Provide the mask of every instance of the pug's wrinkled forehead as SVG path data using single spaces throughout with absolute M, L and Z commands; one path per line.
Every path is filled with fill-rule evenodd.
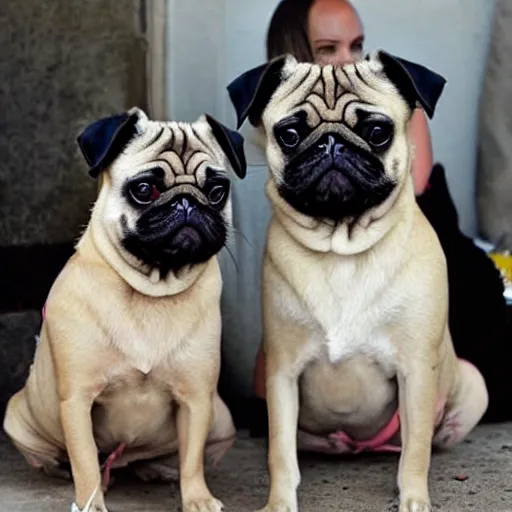
M 429 117 L 433 116 L 436 105 L 446 81 L 443 77 L 425 67 L 379 50 L 370 54 L 362 61 L 341 67 L 323 66 L 307 63 L 299 63 L 291 56 L 283 56 L 261 66 L 251 69 L 234 80 L 227 88 L 236 111 L 239 128 L 247 118 L 254 125 L 272 126 L 288 116 L 300 113 L 305 116 L 310 127 L 315 128 L 324 123 L 344 123 L 348 129 L 347 134 L 356 125 L 362 113 L 382 113 L 397 121 L 406 121 L 417 104 L 422 107 Z
M 372 67 L 371 62 L 367 61 L 339 68 L 330 65 L 323 67 L 309 64 L 298 64 L 288 61 L 282 71 L 283 83 L 274 93 L 262 115 L 262 123 L 266 126 L 271 126 L 282 135 L 282 129 L 292 125 L 300 129 L 310 128 L 310 136 L 305 139 L 306 144 L 328 132 L 339 132 L 346 139 L 359 146 L 366 146 L 364 139 L 355 135 L 357 125 L 371 113 L 383 122 L 405 125 L 411 110 L 396 89 L 388 80 L 383 79 Z
M 140 108 L 135 107 L 122 114 L 103 118 L 89 125 L 78 137 L 78 143 L 89 166 L 89 175 L 96 177 L 107 168 L 114 177 L 123 180 L 145 172 L 157 174 L 168 188 L 182 184 L 201 186 L 209 169 L 223 173 L 231 169 L 241 178 L 245 177 L 246 165 L 243 148 L 243 138 L 208 115 L 204 115 L 192 123 L 152 121 Z
M 227 171 L 228 165 L 225 155 L 217 150 L 217 144 L 212 140 L 211 131 L 207 123 L 203 122 L 188 123 L 150 121 L 146 118 L 139 118 L 136 127 L 138 136 L 134 137 L 112 165 L 111 172 L 120 175 L 121 179 L 144 172 L 155 174 L 157 178 L 161 179 L 166 188 L 188 184 L 198 186 L 202 186 L 206 178 L 207 169 L 211 169 L 222 173 Z

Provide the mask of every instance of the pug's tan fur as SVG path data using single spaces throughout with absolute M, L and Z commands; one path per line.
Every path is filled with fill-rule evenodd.
M 149 461 L 141 470 L 151 472 L 152 459 L 180 453 L 180 480 L 184 511 L 220 511 L 223 505 L 211 495 L 205 481 L 203 463 L 205 444 L 210 455 L 217 461 L 233 443 L 235 432 L 230 413 L 216 391 L 220 360 L 220 311 L 221 275 L 216 258 L 165 276 L 137 261 L 120 244 L 120 218 L 123 214 L 128 225 L 134 225 L 137 216 L 122 202 L 121 189 L 125 180 L 158 159 L 165 168 L 165 179 L 168 185 L 179 183 L 193 188 L 204 180 L 205 165 L 227 170 L 229 165 L 204 118 L 191 125 L 150 121 L 137 109 L 139 134 L 103 175 L 100 192 L 89 223 L 73 255 L 56 280 L 49 295 L 39 342 L 26 386 L 10 400 L 3 427 L 31 465 L 51 472 L 62 461 L 70 460 L 75 487 L 77 505 L 81 509 L 93 495 L 90 511 L 106 511 L 97 451 L 108 454 L 122 442 L 127 446 L 113 467 L 121 467 L 133 462 Z M 223 214 L 229 224 L 230 206 L 228 201 Z M 183 137 L 188 138 L 188 147 L 183 144 Z
M 270 177 L 266 189 L 273 213 L 268 232 L 263 271 L 264 350 L 266 357 L 266 390 L 269 418 L 269 444 L 270 496 L 264 512 L 297 512 L 297 490 L 300 480 L 296 449 L 323 446 L 329 453 L 344 452 L 346 447 L 327 442 L 329 434 L 342 429 L 356 441 L 375 437 L 399 407 L 402 451 L 398 473 L 401 512 L 426 512 L 431 510 L 427 480 L 432 444 L 445 447 L 459 442 L 476 425 L 486 409 L 488 397 L 484 380 L 474 366 L 456 359 L 447 322 L 447 274 L 445 258 L 436 235 L 416 203 L 411 175 L 411 147 L 405 131 L 412 112 L 393 84 L 384 76 L 378 54 L 367 61 L 337 69 L 296 62 L 289 57 L 281 73 L 281 81 L 262 113 L 261 125 L 266 135 Z M 322 131 L 337 130 L 359 147 L 370 149 L 350 131 L 358 119 L 357 108 L 385 113 L 395 124 L 394 142 L 382 157 L 384 168 L 397 184 L 386 201 L 355 219 L 337 223 L 311 218 L 291 207 L 279 192 L 286 160 L 273 132 L 276 123 L 302 108 L 313 132 L 300 145 L 307 148 Z M 434 435 L 436 405 L 445 405 L 440 425 Z M 297 447 L 297 425 L 300 430 Z

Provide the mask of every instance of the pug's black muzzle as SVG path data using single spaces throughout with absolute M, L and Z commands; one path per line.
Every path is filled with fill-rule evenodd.
M 159 268 L 161 273 L 165 275 L 170 271 L 177 271 L 187 265 L 192 265 L 205 262 L 220 251 L 226 242 L 227 234 L 227 228 L 219 210 L 201 203 L 190 194 L 175 197 L 164 203 L 153 206 L 143 213 L 137 222 L 135 230 L 125 232 L 123 243 L 124 247 L 142 262 L 154 268 Z
M 347 219 L 356 219 L 366 212 L 382 203 L 391 193 L 395 185 L 394 181 L 388 177 L 381 161 L 371 154 L 355 146 L 336 133 L 327 133 L 319 138 L 316 142 L 291 159 L 284 170 L 284 181 L 278 190 L 283 198 L 296 210 L 310 217 L 340 222 Z

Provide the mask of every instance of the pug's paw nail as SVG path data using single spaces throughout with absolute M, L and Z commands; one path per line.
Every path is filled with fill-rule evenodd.
M 399 512 L 432 512 L 432 508 L 428 499 L 418 498 L 407 498 L 402 500 L 400 505 Z
M 218 500 L 212 497 L 194 500 L 188 500 L 183 506 L 183 512 L 221 512 L 224 508 L 223 504 Z

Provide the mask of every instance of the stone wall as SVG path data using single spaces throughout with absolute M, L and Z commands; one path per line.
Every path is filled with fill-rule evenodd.
M 87 218 L 89 206 L 95 195 L 95 184 L 86 172 L 75 143 L 76 134 L 89 121 L 99 116 L 123 109 L 144 100 L 144 45 L 136 24 L 136 4 L 131 0 L 2 0 L 0 6 L 0 84 L 0 245 L 66 242 L 75 238 Z

